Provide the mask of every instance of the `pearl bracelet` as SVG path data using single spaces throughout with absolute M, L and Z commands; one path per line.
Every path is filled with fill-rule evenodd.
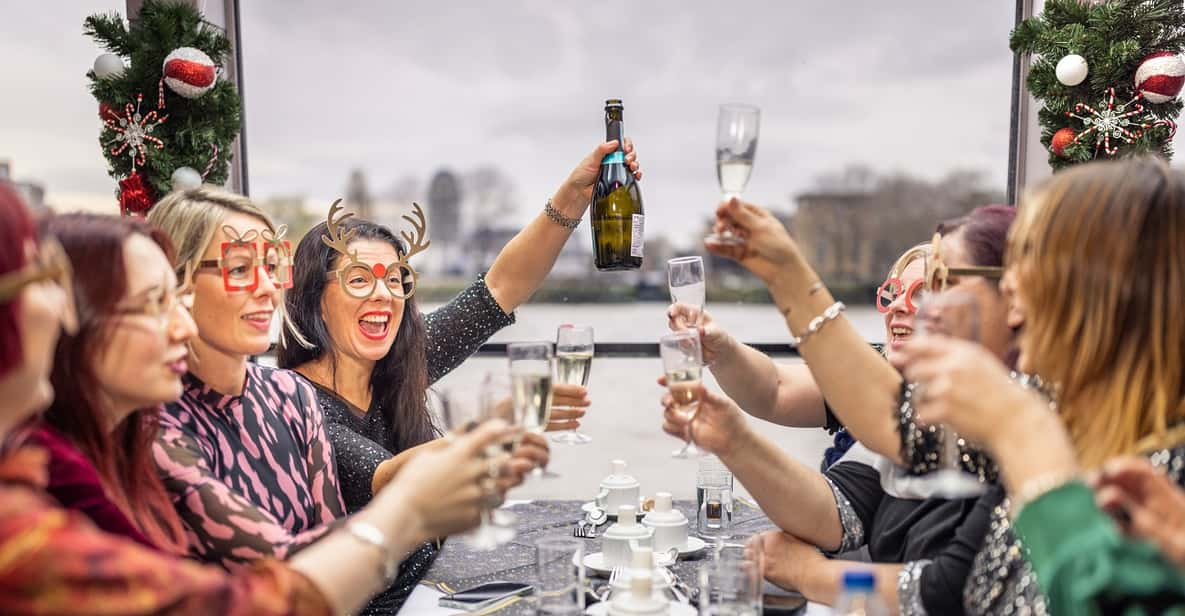
M 388 546 L 385 534 L 375 526 L 369 523 L 357 520 L 351 520 L 343 527 L 348 535 L 360 543 L 378 550 L 382 562 L 380 570 L 384 583 L 388 583 L 396 577 L 399 569 L 400 559 L 394 555 Z
M 1035 476 L 1025 480 L 1015 493 L 1009 496 L 1009 517 L 1014 520 L 1025 507 L 1047 493 L 1079 479 L 1078 471 L 1055 471 Z
M 825 324 L 838 318 L 846 308 L 846 305 L 842 302 L 837 301 L 823 311 L 824 312 L 810 321 L 806 329 L 799 338 L 792 335 L 791 343 L 796 346 L 800 346 L 812 336 L 816 334 L 822 329 Z

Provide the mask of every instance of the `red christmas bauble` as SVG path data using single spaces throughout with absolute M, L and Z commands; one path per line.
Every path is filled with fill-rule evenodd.
M 1163 51 L 1150 54 L 1141 61 L 1135 73 L 1134 82 L 1135 89 L 1141 93 L 1150 103 L 1163 103 L 1168 102 L 1176 98 L 1185 84 L 1185 62 L 1175 52 Z
M 182 47 L 173 51 L 166 57 L 162 68 L 164 83 L 172 90 L 183 97 L 191 99 L 200 97 L 214 87 L 217 77 L 217 67 L 208 55 L 198 49 L 190 47 Z
M 119 199 L 122 215 L 132 215 L 145 216 L 155 203 L 151 188 L 145 184 L 141 175 L 134 170 L 127 178 L 119 181 L 120 190 Z
M 1075 139 L 1076 135 L 1073 129 L 1069 128 L 1062 128 L 1055 132 L 1051 139 L 1051 144 L 1050 148 L 1058 157 L 1064 157 L 1065 148 L 1071 144 Z

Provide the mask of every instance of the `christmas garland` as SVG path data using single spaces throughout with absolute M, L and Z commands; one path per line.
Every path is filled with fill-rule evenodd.
M 1171 159 L 1171 142 L 1183 104 L 1176 98 L 1185 82 L 1185 64 L 1178 54 L 1185 49 L 1185 4 L 1178 0 L 1047 0 L 1042 14 L 1021 22 L 1011 34 L 1010 46 L 1014 52 L 1032 54 L 1032 63 L 1027 81 L 1028 90 L 1043 105 L 1039 112 L 1043 143 L 1050 151 L 1049 161 L 1054 170 L 1090 160 L 1152 153 Z
M 227 181 L 232 143 L 240 129 L 241 101 L 232 83 L 218 77 L 232 47 L 222 30 L 204 21 L 200 13 L 188 4 L 163 0 L 147 0 L 129 28 L 119 14 L 98 14 L 86 18 L 83 31 L 109 52 L 98 57 L 88 74 L 91 92 L 99 103 L 99 113 L 103 126 L 99 140 L 112 177 L 120 181 L 118 194 L 122 213 L 144 214 L 162 196 L 174 189 L 193 187 L 202 183 L 223 184 Z

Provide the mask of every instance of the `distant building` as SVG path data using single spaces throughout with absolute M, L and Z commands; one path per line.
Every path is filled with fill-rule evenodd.
M 797 195 L 797 210 L 786 222 L 807 259 L 829 285 L 872 286 L 879 284 L 892 264 L 910 246 L 929 240 L 939 222 L 966 214 L 974 207 L 998 200 L 993 194 L 968 187 L 952 187 L 941 183 L 932 185 L 910 179 L 892 179 L 870 190 L 813 192 Z

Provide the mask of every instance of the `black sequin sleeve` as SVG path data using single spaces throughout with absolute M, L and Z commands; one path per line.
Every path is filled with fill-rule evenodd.
M 917 421 L 913 401 L 916 386 L 903 383 L 901 387 L 897 417 L 901 457 L 908 472 L 912 474 L 926 474 L 939 469 L 941 465 L 943 437 L 942 427 L 922 425 Z M 961 437 L 958 441 L 960 466 L 967 472 L 978 476 L 981 482 L 994 483 L 998 475 L 998 469 L 994 461 L 983 451 L 968 445 Z
M 482 273 L 477 280 L 446 304 L 424 316 L 427 333 L 427 350 L 429 382 L 434 382 L 449 373 L 475 352 L 485 342 L 499 330 L 515 322 L 514 314 L 507 315 L 491 294 Z

